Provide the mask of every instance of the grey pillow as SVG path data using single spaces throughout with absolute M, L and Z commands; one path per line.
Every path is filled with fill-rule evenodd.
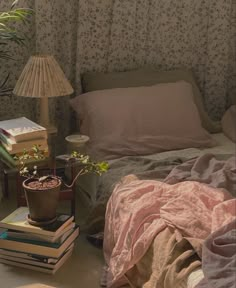
M 182 80 L 187 82 L 191 84 L 192 86 L 194 97 L 194 101 L 198 109 L 199 114 L 201 119 L 202 126 L 211 133 L 216 133 L 221 131 L 221 127 L 220 123 L 212 121 L 204 109 L 203 100 L 202 96 L 194 78 L 193 74 L 190 70 L 184 69 L 175 70 L 169 71 L 156 71 L 150 68 L 134 70 L 123 72 L 101 73 L 90 72 L 82 75 L 82 82 L 83 92 L 89 92 L 99 90 L 103 90 L 117 88 L 123 88 L 145 86 L 149 86 L 154 85 L 160 83 L 164 83 L 177 82 Z

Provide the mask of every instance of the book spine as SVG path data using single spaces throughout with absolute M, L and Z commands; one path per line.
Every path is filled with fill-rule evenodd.
M 16 251 L 12 251 L 4 249 L 0 249 L 0 257 L 3 258 L 7 256 L 13 257 L 21 259 L 31 260 L 36 261 L 40 261 L 44 263 L 53 264 L 55 264 L 58 260 L 58 258 L 46 257 L 34 254 L 25 253 Z
M 3 141 L 1 142 L 6 144 L 9 145 L 13 145 L 11 144 L 15 141 L 13 141 L 8 137 L 4 134 L 2 133 L 0 133 L 0 140 Z
M 12 168 L 16 166 L 16 163 L 12 156 L 8 153 L 2 145 L 0 145 L 0 158 L 8 167 Z
M 26 264 L 18 262 L 13 261 L 0 258 L 0 263 L 6 264 L 18 267 L 20 267 L 28 269 L 37 271 L 46 273 L 50 274 L 54 274 L 56 272 L 52 269 L 40 267 L 33 265 Z

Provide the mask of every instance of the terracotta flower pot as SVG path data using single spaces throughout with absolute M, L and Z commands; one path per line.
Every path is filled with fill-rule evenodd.
M 49 182 L 51 178 L 51 185 L 47 185 L 44 182 L 38 190 L 37 187 L 34 187 L 37 181 L 36 179 L 27 179 L 23 182 L 23 186 L 25 193 L 27 203 L 29 210 L 29 217 L 32 222 L 36 222 L 34 224 L 40 226 L 40 222 L 44 226 L 44 223 L 49 223 L 56 219 L 56 211 L 58 206 L 60 190 L 61 186 L 61 180 L 56 177 L 52 176 L 49 178 Z

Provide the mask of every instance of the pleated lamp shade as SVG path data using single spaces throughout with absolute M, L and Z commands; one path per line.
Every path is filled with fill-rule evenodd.
M 31 56 L 23 70 L 19 78 L 13 91 L 13 94 L 17 96 L 39 98 L 41 98 L 40 107 L 40 124 L 49 130 L 52 125 L 49 124 L 48 101 L 48 97 L 68 96 L 73 93 L 73 89 L 69 82 L 66 78 L 62 70 L 59 65 L 56 61 L 54 57 L 50 55 L 38 55 L 34 56 Z
M 39 98 L 46 97 L 53 97 L 64 96 L 69 95 L 73 93 L 73 89 L 68 81 L 59 65 L 56 61 L 54 57 L 49 55 L 39 55 L 37 56 L 31 56 L 23 70 L 19 78 L 13 91 L 14 94 L 18 96 L 29 97 L 35 97 Z

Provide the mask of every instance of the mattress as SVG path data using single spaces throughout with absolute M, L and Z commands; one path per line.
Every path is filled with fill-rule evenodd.
M 199 156 L 206 153 L 219 154 L 235 154 L 236 150 L 235 143 L 233 142 L 222 133 L 218 133 L 216 134 L 212 134 L 212 136 L 216 142 L 216 146 L 215 147 L 200 149 L 196 148 L 192 148 L 177 150 L 168 151 L 149 155 L 141 156 L 148 159 L 158 160 L 162 160 L 166 159 L 170 157 L 183 157 L 189 159 Z M 88 174 L 81 177 L 77 183 L 80 196 L 83 198 L 84 206 L 95 203 L 96 199 L 96 195 L 97 189 L 99 182 L 99 176 Z M 108 161 L 108 163 L 113 163 L 120 159 L 117 159 Z

